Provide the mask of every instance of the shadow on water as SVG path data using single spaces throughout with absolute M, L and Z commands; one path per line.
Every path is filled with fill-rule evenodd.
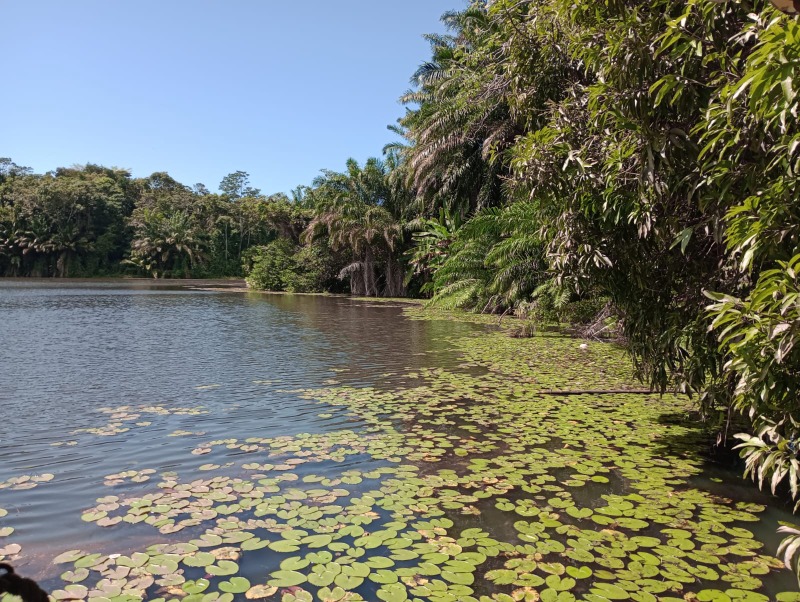
M 673 431 L 653 442 L 654 449 L 658 455 L 665 458 L 676 457 L 697 459 L 699 468 L 698 472 L 687 479 L 682 489 L 694 489 L 708 493 L 723 505 L 730 506 L 736 503 L 756 504 L 766 509 L 758 515 L 758 522 L 735 522 L 734 526 L 743 527 L 752 532 L 756 539 L 764 543 L 763 552 L 774 556 L 783 537 L 776 531 L 782 522 L 799 523 L 798 517 L 792 513 L 792 505 L 786 501 L 787 496 L 780 497 L 759 489 L 752 480 L 743 478 L 744 461 L 740 459 L 736 450 L 716 445 L 716 435 L 705 427 L 698 412 L 693 410 L 681 412 L 665 412 L 658 417 L 659 424 L 676 427 Z M 797 589 L 797 580 L 790 571 L 780 571 L 771 575 L 770 593 Z

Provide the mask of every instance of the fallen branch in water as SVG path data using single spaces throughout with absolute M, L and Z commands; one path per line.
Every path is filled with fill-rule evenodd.
M 653 391 L 647 390 L 630 390 L 621 389 L 617 390 L 584 390 L 570 391 L 552 390 L 540 391 L 535 394 L 542 395 L 566 396 L 579 395 L 595 395 L 618 394 L 648 394 L 646 395 L 653 394 Z

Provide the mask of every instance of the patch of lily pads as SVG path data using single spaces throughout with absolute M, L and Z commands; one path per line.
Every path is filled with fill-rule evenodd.
M 54 479 L 54 475 L 49 473 L 43 473 L 45 474 L 23 475 L 12 477 L 4 481 L 0 481 L 0 490 L 6 489 L 15 490 L 24 490 L 33 489 L 40 485 L 40 484 L 49 482 Z
M 97 427 L 76 429 L 70 433 L 75 435 L 84 433 L 102 437 L 108 437 L 125 433 L 136 427 L 146 427 L 152 425 L 152 418 L 158 416 L 196 416 L 207 414 L 207 410 L 201 407 L 167 407 L 159 405 L 146 405 L 138 406 L 122 405 L 124 406 L 98 408 L 98 412 L 106 416 L 108 420 L 107 424 Z M 74 441 L 56 442 L 61 445 L 74 445 Z
M 458 370 L 435 368 L 408 371 L 408 386 L 390 388 L 340 386 L 293 392 L 319 403 L 321 410 L 351 417 L 360 427 L 282 437 L 208 440 L 186 450 L 187 467 L 159 475 L 152 469 L 127 470 L 105 477 L 106 485 L 141 484 L 135 492 L 101 496 L 79 518 L 109 531 L 118 549 L 64 551 L 52 560 L 61 585 L 52 592 L 54 600 L 229 602 L 236 600 L 433 602 L 710 601 L 799 601 L 797 592 L 768 593 L 770 577 L 783 566 L 750 531 L 766 507 L 723 498 L 689 484 L 703 469 L 692 442 L 703 437 L 688 420 L 659 420 L 665 412 L 688 412 L 687 400 L 626 393 L 599 395 L 580 391 L 603 389 L 622 391 L 636 389 L 623 356 L 604 346 L 581 350 L 570 340 L 552 336 L 513 340 L 497 331 L 455 341 L 464 361 Z M 111 431 L 138 420 L 149 410 L 125 406 L 107 410 Z M 129 530 L 151 529 L 153 545 L 135 551 L 122 548 Z M 193 468 L 192 456 L 208 454 L 216 460 Z

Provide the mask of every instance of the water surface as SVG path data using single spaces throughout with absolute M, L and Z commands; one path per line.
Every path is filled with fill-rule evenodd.
M 197 442 L 224 438 L 270 437 L 359 427 L 350 417 L 320 418 L 318 404 L 300 397 L 299 390 L 322 387 L 337 382 L 351 385 L 388 387 L 410 369 L 457 364 L 457 357 L 442 338 L 475 330 L 471 325 L 404 320 L 398 304 L 371 304 L 338 297 L 230 292 L 146 281 L 99 281 L 7 280 L 0 283 L 0 482 L 20 474 L 57 473 L 57 478 L 45 488 L 9 493 L 0 490 L 0 507 L 11 502 L 16 512 L 17 541 L 30 544 L 31 556 L 104 538 L 104 534 L 73 518 L 103 493 L 104 475 L 143 468 L 161 471 L 193 468 L 209 461 L 203 456 L 188 464 L 184 456 Z M 101 411 L 123 407 L 157 406 L 158 412 L 142 412 L 138 421 L 125 420 L 121 434 L 109 430 L 100 436 L 79 431 L 106 426 L 114 414 Z M 182 431 L 192 435 L 169 436 Z
M 620 350 L 599 343 L 582 350 L 576 341 L 550 334 L 524 340 L 511 339 L 494 327 L 449 319 L 411 319 L 402 305 L 317 296 L 267 295 L 202 286 L 122 281 L 3 281 L 0 292 L 0 554 L 67 600 L 101 596 L 114 602 L 160 598 L 205 602 L 262 597 L 289 602 L 356 600 L 506 601 L 511 600 L 769 600 L 796 587 L 793 576 L 774 559 L 777 521 L 792 518 L 783 506 L 729 470 L 708 466 L 700 455 L 707 436 L 689 419 L 687 400 L 618 392 L 639 389 Z

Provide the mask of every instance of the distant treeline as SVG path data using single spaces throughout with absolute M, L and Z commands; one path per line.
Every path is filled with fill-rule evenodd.
M 163 171 L 144 178 L 133 178 L 127 170 L 91 165 L 60 168 L 39 176 L 7 159 L 0 159 L 0 272 L 3 276 L 80 277 L 127 275 L 147 275 L 155 277 L 212 277 L 241 276 L 253 247 L 268 244 L 281 234 L 296 238 L 310 220 L 302 202 L 280 194 L 267 197 L 249 186 L 248 174 L 241 172 L 230 173 L 220 184 L 218 193 L 211 193 L 202 183 L 190 187 L 176 181 Z
M 363 167 L 350 160 L 345 174 L 325 170 L 312 187 L 299 187 L 290 198 L 283 194 L 265 195 L 249 186 L 249 174 L 239 171 L 227 175 L 219 185 L 219 193 L 211 193 L 202 183 L 190 187 L 176 181 L 165 172 L 157 172 L 146 178 L 133 178 L 127 170 L 88 164 L 36 175 L 7 158 L 0 159 L 0 275 L 15 277 L 85 277 L 145 274 L 157 278 L 196 278 L 246 276 L 255 288 L 304 292 L 332 291 L 374 296 L 401 296 L 407 293 L 405 250 L 411 237 L 395 214 L 408 208 L 398 206 L 398 186 L 407 200 L 406 188 L 399 183 L 393 156 L 384 161 L 370 158 Z

